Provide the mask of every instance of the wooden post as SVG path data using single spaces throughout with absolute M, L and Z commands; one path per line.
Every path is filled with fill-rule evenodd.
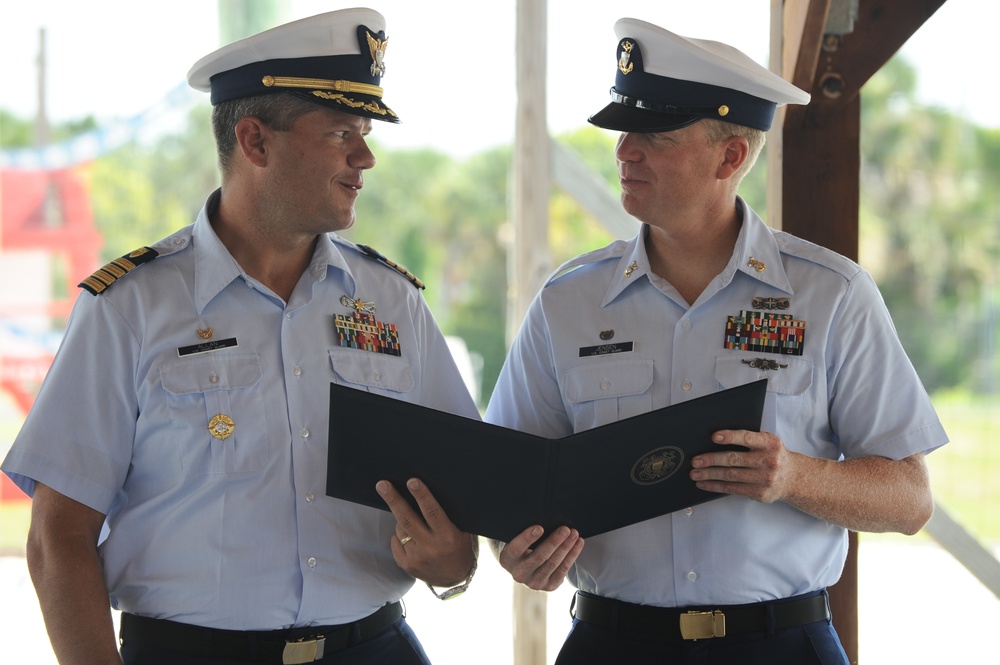
M 512 340 L 529 305 L 552 267 L 548 249 L 550 181 L 550 144 L 546 116 L 547 0 L 518 0 L 516 24 L 516 63 L 517 103 L 514 148 L 510 181 L 513 246 L 508 249 L 508 286 L 507 339 Z M 544 665 L 546 658 L 546 595 L 518 584 L 514 587 L 513 608 L 514 665 Z

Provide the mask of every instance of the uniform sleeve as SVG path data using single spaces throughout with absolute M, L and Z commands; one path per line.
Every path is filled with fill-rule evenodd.
M 836 328 L 831 336 L 831 364 L 827 369 L 830 400 L 830 421 L 846 458 L 873 455 L 899 459 L 921 452 L 929 452 L 946 443 L 948 439 L 921 381 L 903 348 L 882 297 L 868 272 L 860 272 L 851 282 L 836 318 Z
M 479 420 L 481 416 L 459 371 L 446 340 L 431 312 L 421 297 L 417 297 L 419 301 L 414 323 L 423 349 L 420 398 L 421 404 L 439 410 Z
M 559 438 L 573 433 L 573 426 L 568 416 L 558 383 L 547 316 L 540 293 L 533 302 L 511 348 L 491 397 L 485 416 L 486 422 L 549 438 Z
M 47 485 L 64 495 L 103 513 L 107 514 L 123 483 L 130 463 L 137 413 L 135 372 L 138 344 L 136 337 L 121 315 L 105 297 L 82 295 L 76 303 L 63 340 L 35 402 L 3 465 L 3 469 L 22 490 L 32 496 L 37 481 Z

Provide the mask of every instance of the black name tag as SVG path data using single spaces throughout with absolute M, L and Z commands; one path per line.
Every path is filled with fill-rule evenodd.
M 579 357 L 598 356 L 633 351 L 633 342 L 629 341 L 615 344 L 609 344 L 587 347 L 581 347 L 579 350 Z
M 178 356 L 182 357 L 197 354 L 215 351 L 221 349 L 239 346 L 236 338 L 228 338 L 226 339 L 208 341 L 194 345 L 181 347 L 177 348 Z

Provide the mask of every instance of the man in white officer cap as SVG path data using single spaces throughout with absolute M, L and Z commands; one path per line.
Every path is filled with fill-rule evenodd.
M 758 155 L 778 104 L 807 103 L 809 96 L 725 44 L 682 37 L 640 20 L 617 21 L 616 78 L 609 105 L 589 119 L 593 124 L 621 132 L 615 152 L 625 210 L 643 222 L 638 236 L 576 258 L 557 270 L 532 304 L 503 369 L 486 414 L 487 421 L 547 437 L 560 437 L 767 377 L 768 385 L 761 432 L 719 430 L 712 441 L 739 446 L 740 452 L 715 452 L 694 457 L 687 472 L 700 489 L 719 495 L 715 500 L 587 539 L 565 526 L 544 537 L 536 524 L 499 550 L 499 561 L 517 580 L 535 589 L 554 590 L 566 576 L 576 588 L 573 625 L 557 664 L 628 662 L 764 665 L 848 662 L 832 624 L 826 589 L 839 578 L 847 551 L 847 530 L 917 532 L 930 517 L 933 504 L 923 455 L 948 439 L 898 340 L 873 279 L 854 262 L 767 226 L 736 192 Z M 650 449 L 671 443 L 669 431 L 650 438 Z
M 418 478 L 407 483 L 422 516 L 386 481 L 376 486 L 392 513 L 326 497 L 327 440 L 339 425 L 329 421 L 329 384 L 335 382 L 473 418 L 479 415 L 420 291 L 423 283 L 370 248 L 353 245 L 335 234 L 353 224 L 366 170 L 376 163 L 365 141 L 373 120 L 398 121 L 382 98 L 388 41 L 382 15 L 368 9 L 349 9 L 292 22 L 224 47 L 200 60 L 188 73 L 191 86 L 211 93 L 222 188 L 211 195 L 194 224 L 105 266 L 84 281 L 61 349 L 2 469 L 34 499 L 27 560 L 59 663 L 234 665 L 254 663 L 423 664 L 429 660 L 403 617 L 400 599 L 419 577 L 441 598 L 453 597 L 466 588 L 475 570 L 478 540 L 454 527 Z M 108 599 L 122 614 L 120 656 Z

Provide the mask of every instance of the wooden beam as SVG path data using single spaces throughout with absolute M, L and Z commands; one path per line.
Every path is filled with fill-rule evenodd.
M 529 305 L 551 269 L 548 244 L 550 184 L 550 142 L 546 117 L 547 19 L 547 0 L 517 0 L 516 21 L 516 75 L 517 97 L 514 148 L 511 177 L 511 211 L 514 240 L 508 251 L 508 283 L 507 336 L 512 340 Z M 544 665 L 546 660 L 546 595 L 516 583 L 513 598 L 514 665 Z
M 786 122 L 806 122 L 808 116 L 822 124 L 822 116 L 833 113 L 856 98 L 864 85 L 899 49 L 915 31 L 923 25 L 946 0 L 862 0 L 859 5 L 859 13 L 852 32 L 841 35 L 824 34 L 820 36 L 818 59 L 811 82 L 795 80 L 796 84 L 811 92 L 813 97 L 807 112 L 802 109 L 790 110 Z M 804 76 L 809 72 L 803 63 L 801 71 L 795 72 Z M 812 57 L 812 53 L 800 53 L 802 57 Z M 811 0 L 817 2 L 829 0 Z

